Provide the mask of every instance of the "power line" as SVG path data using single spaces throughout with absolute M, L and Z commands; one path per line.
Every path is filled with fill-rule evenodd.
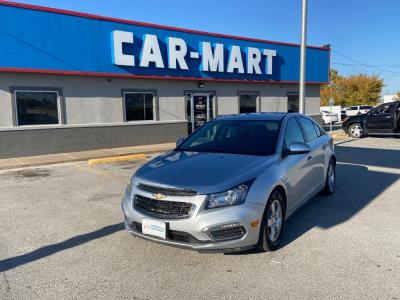
M 363 66 L 368 68 L 375 69 L 382 72 L 385 72 L 397 75 L 400 75 L 400 72 L 397 72 L 390 70 L 385 69 L 380 66 L 366 64 L 360 61 L 343 54 L 336 50 L 332 49 L 333 52 L 338 55 L 356 64 L 351 64 L 354 66 Z M 339 63 L 334 63 L 337 64 L 341 64 Z M 344 64 L 343 64 L 341 65 L 346 65 Z M 350 65 L 349 63 L 348 65 Z

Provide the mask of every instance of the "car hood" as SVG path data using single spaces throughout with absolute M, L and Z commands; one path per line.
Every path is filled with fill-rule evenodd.
M 274 156 L 260 156 L 199 152 L 171 151 L 153 159 L 140 168 L 133 177 L 133 184 L 144 183 L 159 186 L 176 188 L 181 189 L 191 189 L 195 190 L 200 194 L 214 193 L 224 191 L 234 186 L 255 178 L 269 166 L 274 162 Z

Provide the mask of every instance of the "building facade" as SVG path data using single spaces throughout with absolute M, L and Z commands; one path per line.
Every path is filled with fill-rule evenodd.
M 48 8 L 0 1 L 0 39 L 2 43 L 0 50 L 0 158 L 14 157 L 171 142 L 188 134 L 209 120 L 219 115 L 253 112 L 298 111 L 299 45 L 216 34 L 110 18 Z M 306 114 L 319 119 L 320 113 L 320 86 L 329 82 L 329 65 L 330 49 L 319 47 L 307 47 L 307 61 Z

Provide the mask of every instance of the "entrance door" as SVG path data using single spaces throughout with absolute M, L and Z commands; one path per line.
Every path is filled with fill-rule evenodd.
M 299 95 L 294 94 L 292 95 L 288 95 L 288 98 L 287 109 L 289 113 L 298 113 L 299 111 Z
M 200 94 L 196 93 L 191 95 L 190 101 L 187 102 L 188 120 L 188 133 L 191 133 L 203 125 L 214 117 L 213 110 L 213 95 L 209 94 Z

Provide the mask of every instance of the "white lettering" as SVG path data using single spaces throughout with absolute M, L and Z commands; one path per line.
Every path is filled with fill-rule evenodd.
M 260 64 L 261 60 L 261 53 L 259 49 L 257 48 L 252 47 L 248 47 L 246 52 L 247 56 L 247 73 L 249 74 L 253 74 L 253 70 L 254 70 L 256 74 L 261 74 Z
M 155 63 L 155 68 L 164 68 L 164 65 L 159 45 L 158 40 L 156 35 L 146 34 L 144 36 L 142 49 L 140 57 L 140 67 L 148 67 L 150 62 Z
M 218 43 L 214 45 L 214 53 L 213 53 L 211 45 L 209 42 L 202 42 L 201 44 L 202 62 L 200 68 L 201 71 L 222 72 L 224 71 L 224 48 L 223 44 L 218 44 Z
M 230 54 L 228 64 L 227 72 L 229 73 L 233 73 L 235 68 L 238 70 L 238 73 L 244 73 L 244 69 L 243 64 L 240 47 L 235 45 L 230 47 Z
M 188 70 L 189 69 L 185 60 L 185 57 L 187 53 L 187 47 L 186 43 L 183 39 L 179 38 L 172 37 L 168 37 L 167 39 L 168 51 L 168 67 L 172 69 L 176 69 L 177 63 L 178 62 L 180 69 Z
M 276 55 L 276 50 L 264 49 L 262 54 L 266 56 L 266 74 L 268 75 L 272 75 L 273 65 L 273 57 L 277 56 Z
M 134 55 L 128 55 L 123 53 L 123 43 L 127 43 L 132 44 L 134 43 L 134 36 L 132 32 L 120 31 L 114 31 L 112 32 L 113 52 L 113 62 L 115 65 L 128 66 L 135 66 L 135 62 Z

